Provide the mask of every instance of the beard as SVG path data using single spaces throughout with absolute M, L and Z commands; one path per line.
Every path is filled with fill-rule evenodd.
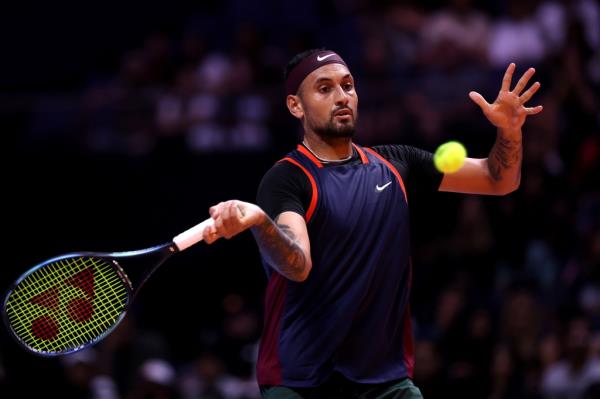
M 313 131 L 322 137 L 327 138 L 352 138 L 355 133 L 355 118 L 347 123 L 337 124 L 337 126 L 334 122 L 334 117 L 333 112 L 329 120 L 326 124 L 319 126 L 313 126 Z

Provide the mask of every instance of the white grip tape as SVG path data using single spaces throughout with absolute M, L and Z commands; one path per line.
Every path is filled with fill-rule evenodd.
M 195 244 L 203 239 L 203 232 L 206 227 L 214 225 L 214 221 L 211 217 L 183 232 L 173 238 L 173 241 L 176 245 L 180 251 L 182 251 Z

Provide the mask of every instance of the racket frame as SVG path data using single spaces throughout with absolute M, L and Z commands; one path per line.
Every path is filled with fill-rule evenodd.
M 118 252 L 80 252 L 61 255 L 44 261 L 33 267 L 18 277 L 16 281 L 11 284 L 3 300 L 2 316 L 4 323 L 11 335 L 23 348 L 36 355 L 44 357 L 52 357 L 69 354 L 83 349 L 90 346 L 95 345 L 116 329 L 126 315 L 135 297 L 140 289 L 157 268 L 161 266 L 170 256 L 179 251 L 178 247 L 173 242 L 169 242 L 155 246 L 138 250 Z M 98 335 L 89 341 L 77 346 L 60 351 L 43 351 L 32 347 L 25 342 L 14 330 L 10 321 L 6 310 L 9 299 L 12 294 L 22 281 L 32 274 L 49 265 L 62 260 L 76 257 L 93 258 L 98 258 L 103 260 L 113 268 L 123 283 L 127 293 L 126 302 L 123 309 L 117 317 L 114 323 L 102 333 Z M 127 274 L 118 262 L 119 259 L 139 257 L 154 253 L 162 255 L 154 265 L 144 272 L 144 275 L 137 287 L 133 287 L 132 282 Z

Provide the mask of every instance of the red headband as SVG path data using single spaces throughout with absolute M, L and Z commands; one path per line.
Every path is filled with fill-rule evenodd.
M 285 83 L 286 89 L 286 95 L 296 94 L 303 80 L 313 71 L 325 65 L 335 63 L 341 64 L 347 66 L 343 59 L 337 54 L 331 51 L 319 51 L 305 58 L 293 68 L 291 72 L 288 76 Z

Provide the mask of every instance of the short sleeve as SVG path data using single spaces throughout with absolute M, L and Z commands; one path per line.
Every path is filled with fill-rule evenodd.
M 373 149 L 391 163 L 398 171 L 404 180 L 407 187 L 410 191 L 421 193 L 430 193 L 437 192 L 441 183 L 444 174 L 440 172 L 434 166 L 432 153 L 415 147 L 404 145 L 383 145 L 373 147 Z
M 263 177 L 259 186 L 257 194 L 257 205 L 263 209 L 268 216 L 274 219 L 283 212 L 288 211 L 296 212 L 304 217 L 309 206 L 312 190 L 310 183 L 306 175 L 296 166 L 286 161 L 282 161 L 274 165 Z

